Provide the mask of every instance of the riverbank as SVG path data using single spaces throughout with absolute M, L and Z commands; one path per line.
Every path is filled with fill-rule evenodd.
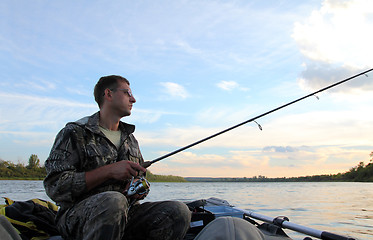
M 146 178 L 151 182 L 373 182 L 373 161 L 370 159 L 370 163 L 366 165 L 362 162 L 344 173 L 307 176 L 274 178 L 269 178 L 265 176 L 243 177 L 239 178 L 213 177 L 185 177 L 169 175 L 160 175 L 154 174 L 149 171 L 148 170 Z M 46 175 L 46 171 L 44 167 L 26 167 L 20 164 L 14 164 L 10 162 L 0 161 L 0 180 L 43 180 Z

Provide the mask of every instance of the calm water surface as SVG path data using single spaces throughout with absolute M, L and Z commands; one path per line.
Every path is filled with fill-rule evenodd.
M 367 239 L 373 239 L 373 183 L 151 183 L 151 190 L 145 201 L 172 200 L 190 201 L 203 198 L 216 197 L 224 199 L 239 208 L 250 210 L 270 217 L 287 216 L 291 222 L 317 229 L 350 236 L 360 240 Z M 49 199 L 44 190 L 42 181 L 10 181 L 0 180 L 0 196 L 10 198 L 14 200 L 27 200 L 33 198 Z M 289 235 L 295 239 L 303 239 L 302 235 L 286 230 Z

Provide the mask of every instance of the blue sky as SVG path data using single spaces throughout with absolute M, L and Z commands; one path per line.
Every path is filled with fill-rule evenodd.
M 92 94 L 94 85 L 101 76 L 115 74 L 128 78 L 137 101 L 131 116 L 122 120 L 136 125 L 135 137 L 139 140 L 144 159 L 151 160 L 343 79 L 373 67 L 372 41 L 373 35 L 369 30 L 373 28 L 373 1 L 344 1 L 333 0 L 277 1 L 168 1 L 15 1 L 5 0 L 0 2 L 0 98 L 0 159 L 27 164 L 30 154 L 37 154 L 43 164 L 48 155 L 56 134 L 66 123 L 94 113 L 98 110 Z M 373 72 L 318 95 L 319 99 L 313 97 L 257 120 L 263 128 L 261 132 L 255 123 L 250 123 L 150 166 L 152 173 L 186 176 L 247 177 L 262 175 L 270 177 L 295 176 L 343 172 L 362 161 L 369 162 L 369 154 L 372 150 L 373 123 L 372 108 Z

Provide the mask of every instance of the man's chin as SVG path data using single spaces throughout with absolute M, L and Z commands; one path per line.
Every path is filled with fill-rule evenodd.
M 129 112 L 126 112 L 122 114 L 122 117 L 126 117 L 131 115 L 131 114 L 130 110 Z

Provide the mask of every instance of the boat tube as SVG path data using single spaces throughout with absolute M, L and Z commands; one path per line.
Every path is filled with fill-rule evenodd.
M 305 235 L 304 240 L 309 240 L 313 237 L 325 240 L 356 240 L 353 238 L 340 235 L 326 231 L 323 231 L 300 225 L 290 222 L 287 217 L 271 217 L 250 211 L 234 207 L 224 200 L 216 198 L 210 198 L 205 200 L 204 199 L 188 203 L 187 204 L 192 212 L 191 232 L 197 232 L 192 230 L 195 227 L 198 233 L 207 225 L 216 218 L 227 216 L 235 217 L 244 219 L 257 226 L 257 227 L 264 235 L 266 240 L 271 239 L 291 239 L 282 229 L 288 229 Z M 259 224 L 251 219 L 259 220 L 265 223 Z

